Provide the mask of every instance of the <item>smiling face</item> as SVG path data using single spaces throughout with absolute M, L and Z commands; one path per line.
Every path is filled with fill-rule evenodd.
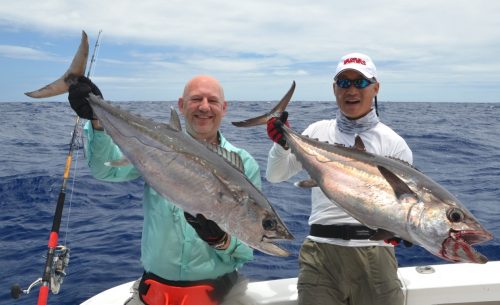
M 200 140 L 204 140 L 211 143 L 218 143 L 217 133 L 223 117 L 226 113 L 227 103 L 224 97 L 223 89 L 217 80 L 209 76 L 197 76 L 189 81 L 186 85 L 183 95 L 178 101 L 178 106 L 185 118 L 187 132 L 196 139 Z
M 345 116 L 351 119 L 357 119 L 367 114 L 372 108 L 372 103 L 379 90 L 379 84 L 378 82 L 371 84 L 365 88 L 359 89 L 352 85 L 348 88 L 340 88 L 334 81 L 333 88 L 338 106 Z M 354 70 L 346 70 L 337 76 L 337 79 L 345 79 L 353 81 L 357 79 L 364 78 L 362 74 Z

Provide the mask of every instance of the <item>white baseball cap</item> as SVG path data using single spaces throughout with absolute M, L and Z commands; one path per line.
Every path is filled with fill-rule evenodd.
M 377 78 L 376 68 L 373 62 L 370 57 L 364 54 L 360 53 L 349 53 L 341 58 L 337 66 L 334 79 L 336 80 L 339 74 L 346 70 L 354 70 L 359 72 L 369 79 L 373 78 Z

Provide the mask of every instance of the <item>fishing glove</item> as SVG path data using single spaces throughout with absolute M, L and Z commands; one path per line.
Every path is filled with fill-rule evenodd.
M 390 244 L 394 246 L 400 245 L 402 242 L 406 247 L 410 247 L 413 246 L 413 243 L 410 242 L 402 239 L 400 238 L 395 237 L 388 239 L 384 240 L 385 243 Z
M 273 117 L 267 121 L 267 133 L 270 139 L 276 143 L 277 143 L 285 149 L 288 149 L 288 146 L 283 136 L 283 127 L 282 129 L 283 124 L 287 126 L 288 127 L 290 127 L 290 125 L 288 121 L 287 122 L 288 113 L 287 111 L 283 111 L 279 118 L 275 117 Z
M 78 78 L 77 83 L 70 85 L 69 90 L 68 99 L 71 107 L 80 118 L 91 120 L 96 118 L 90 105 L 87 99 L 89 97 L 89 93 L 92 93 L 101 97 L 103 97 L 101 92 L 99 89 L 91 80 L 84 76 Z
M 186 212 L 184 212 L 185 217 L 187 221 L 195 230 L 201 239 L 208 243 L 211 246 L 217 249 L 222 249 L 226 243 L 229 237 L 227 233 L 220 228 L 214 221 L 206 219 L 202 214 L 197 214 L 196 217 Z

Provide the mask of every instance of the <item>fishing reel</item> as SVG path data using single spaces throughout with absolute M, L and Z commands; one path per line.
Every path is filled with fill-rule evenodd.
M 65 270 L 69 263 L 70 249 L 63 245 L 59 245 L 54 249 L 54 253 L 51 265 L 50 266 L 50 283 L 49 281 L 50 288 L 53 294 L 58 294 L 60 290 L 62 284 L 66 275 Z M 43 278 L 39 278 L 32 283 L 31 283 L 27 289 L 22 289 L 19 284 L 16 284 L 11 287 L 11 295 L 13 299 L 18 299 L 21 294 L 29 294 L 32 288 L 33 288 L 44 283 Z

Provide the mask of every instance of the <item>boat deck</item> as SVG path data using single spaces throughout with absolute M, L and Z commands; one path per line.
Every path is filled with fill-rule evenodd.
M 398 273 L 402 283 L 407 305 L 500 305 L 500 260 L 481 265 L 477 264 L 448 264 L 417 267 L 407 267 L 399 268 Z M 283 279 L 249 283 L 247 293 L 254 298 L 257 305 L 297 305 L 296 277 Z M 122 305 L 130 295 L 130 288 L 133 282 L 129 282 L 104 291 L 86 301 L 80 305 Z

